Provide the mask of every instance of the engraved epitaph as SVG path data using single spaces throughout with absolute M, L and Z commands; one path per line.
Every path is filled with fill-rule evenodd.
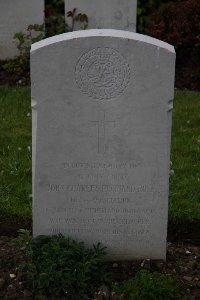
M 62 233 L 75 239 L 83 241 L 89 245 L 99 242 L 106 246 L 110 259 L 155 258 L 165 258 L 166 246 L 168 199 L 168 188 L 170 149 L 172 103 L 174 87 L 174 71 L 175 57 L 174 48 L 168 44 L 148 37 L 124 31 L 112 30 L 89 30 L 65 34 L 44 40 L 32 46 L 31 59 L 33 140 L 33 235 Z

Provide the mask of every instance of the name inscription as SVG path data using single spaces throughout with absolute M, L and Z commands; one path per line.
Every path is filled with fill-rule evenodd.
M 144 185 L 135 186 L 133 185 L 92 185 L 94 184 L 88 185 L 78 184 L 72 185 L 54 184 L 50 184 L 48 187 L 48 192 L 98 192 L 107 192 L 116 193 L 142 193 L 157 192 L 154 188 Z

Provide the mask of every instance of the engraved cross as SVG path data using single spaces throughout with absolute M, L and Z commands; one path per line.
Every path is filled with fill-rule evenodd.
M 112 125 L 115 127 L 115 121 L 107 121 L 106 118 L 106 114 L 104 110 L 103 115 L 103 117 L 99 119 L 101 120 L 95 121 L 91 121 L 91 123 L 95 124 L 95 125 L 97 128 L 97 140 L 98 138 L 97 145 L 98 153 L 104 154 L 106 151 L 106 132 L 107 126 Z

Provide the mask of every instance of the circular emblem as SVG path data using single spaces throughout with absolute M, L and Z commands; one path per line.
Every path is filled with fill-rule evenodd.
M 123 56 L 117 51 L 111 48 L 105 47 L 107 48 L 96 48 L 84 54 L 79 60 L 76 66 L 75 75 L 76 81 L 78 85 L 82 92 L 95 99 L 104 100 L 114 98 L 120 95 L 124 91 L 127 86 L 129 82 L 130 74 L 130 69 L 128 64 L 125 60 Z

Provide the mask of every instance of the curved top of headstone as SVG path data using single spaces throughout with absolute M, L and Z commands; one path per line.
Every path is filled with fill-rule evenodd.
M 170 52 L 175 53 L 174 47 L 171 45 L 167 43 L 151 37 L 144 35 L 127 31 L 110 29 L 93 29 L 89 30 L 84 30 L 71 32 L 58 35 L 48 38 L 33 44 L 31 48 L 31 52 L 33 52 L 47 46 L 49 46 L 56 43 L 82 38 L 97 37 L 110 37 L 126 39 L 132 40 L 136 41 L 153 45 L 158 47 L 163 48 Z

